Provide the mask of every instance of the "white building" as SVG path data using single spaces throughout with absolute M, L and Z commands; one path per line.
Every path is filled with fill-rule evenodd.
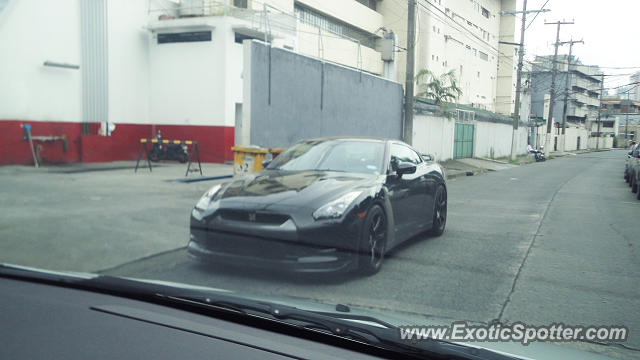
M 136 158 L 140 138 L 154 136 L 159 129 L 165 138 L 198 140 L 204 161 L 230 160 L 234 137 L 234 126 L 242 111 L 242 40 L 250 39 L 266 40 L 277 46 L 381 75 L 385 67 L 376 41 L 383 36 L 378 30 L 383 24 L 382 15 L 374 10 L 376 2 L 349 0 L 181 0 L 59 0 L 4 0 L 0 9 L 0 115 L 1 137 L 11 151 L 0 163 L 29 163 L 31 155 L 22 138 L 24 124 L 31 123 L 34 135 L 65 135 L 69 140 L 69 150 L 64 152 L 55 144 L 43 144 L 45 159 L 52 161 L 100 161 Z
M 405 52 L 396 52 L 406 45 L 406 4 L 399 0 L 87 0 L 4 0 L 0 9 L 0 138 L 10 151 L 0 159 L 0 163 L 29 163 L 31 154 L 23 139 L 22 125 L 31 124 L 33 135 L 64 136 L 70 141 L 67 152 L 55 143 L 42 144 L 45 158 L 50 161 L 100 161 L 136 159 L 140 138 L 151 137 L 161 130 L 164 139 L 198 140 L 203 161 L 230 161 L 236 121 L 242 117 L 242 41 L 246 39 L 268 40 L 272 45 L 404 82 Z M 507 52 L 497 41 L 513 38 L 513 16 L 500 16 L 500 10 L 513 10 L 516 0 L 431 1 L 419 0 L 416 70 L 427 68 L 438 74 L 455 68 L 463 91 L 461 102 L 492 110 L 510 110 L 497 105 L 512 97 L 513 53 Z M 395 48 L 392 42 L 395 36 L 398 40 Z
M 418 0 L 416 34 L 416 73 L 422 69 L 428 69 L 438 75 L 453 69 L 462 90 L 461 103 L 509 115 L 513 112 L 513 102 L 515 91 L 515 73 L 514 46 L 498 44 L 500 40 L 514 42 L 515 19 L 514 15 L 501 15 L 501 11 L 514 11 L 516 0 L 479 0 L 461 1 L 439 0 Z M 400 49 L 406 48 L 407 6 L 405 0 L 385 0 L 378 3 L 377 9 L 384 16 L 385 28 L 397 34 Z M 406 53 L 400 50 L 398 60 L 398 79 L 404 82 L 405 76 Z

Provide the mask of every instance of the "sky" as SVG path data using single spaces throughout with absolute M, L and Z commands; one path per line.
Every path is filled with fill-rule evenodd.
M 627 75 L 621 75 L 640 71 L 640 0 L 549 0 L 545 7 L 551 11 L 538 14 L 534 21 L 525 32 L 525 59 L 532 60 L 534 55 L 552 55 L 557 29 L 557 25 L 544 25 L 545 21 L 552 22 L 560 20 L 576 22 L 571 25 L 562 25 L 560 31 L 560 41 L 583 40 L 585 44 L 574 44 L 573 52 L 584 64 L 601 66 L 605 74 L 616 74 L 621 76 L 610 76 L 605 78 L 605 87 L 619 86 L 630 82 Z M 546 0 L 527 0 L 527 10 L 541 9 Z M 516 37 L 518 42 L 520 31 L 521 15 L 518 15 L 516 27 Z M 559 48 L 558 54 L 567 54 L 570 46 L 564 45 Z M 517 10 L 522 10 L 523 0 L 517 0 Z M 609 67 L 637 67 L 634 69 L 613 69 Z M 535 14 L 527 14 L 527 25 Z

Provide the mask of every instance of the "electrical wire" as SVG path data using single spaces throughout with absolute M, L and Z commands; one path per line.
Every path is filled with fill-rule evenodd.
M 525 28 L 525 32 L 529 27 L 534 21 L 540 12 L 536 12 L 536 13 L 532 19 L 529 23 Z M 543 10 L 549 1 L 550 0 L 546 0 L 546 1 L 542 6 L 540 9 L 541 10 Z

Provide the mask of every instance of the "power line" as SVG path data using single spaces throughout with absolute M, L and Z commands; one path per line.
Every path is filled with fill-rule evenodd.
M 526 27 L 525 30 L 527 30 L 529 26 L 533 23 L 537 16 L 538 16 L 539 12 L 537 12 L 529 23 Z M 545 2 L 540 9 L 540 10 L 544 9 L 547 4 L 549 1 L 550 0 L 546 0 Z

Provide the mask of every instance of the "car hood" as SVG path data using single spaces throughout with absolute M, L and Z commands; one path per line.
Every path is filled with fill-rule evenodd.
M 258 209 L 276 205 L 285 206 L 314 208 L 323 204 L 350 190 L 364 189 L 376 183 L 377 175 L 324 171 L 290 171 L 266 170 L 234 181 L 222 189 L 217 199 L 222 207 L 228 205 L 250 207 Z

